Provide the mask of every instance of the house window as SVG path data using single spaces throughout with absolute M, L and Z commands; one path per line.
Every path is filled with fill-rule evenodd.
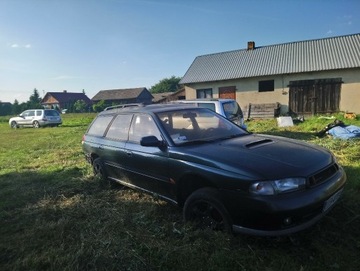
M 274 90 L 274 80 L 266 80 L 262 81 L 259 81 L 259 92 L 275 91 Z
M 197 91 L 197 98 L 212 98 L 213 96 L 212 89 L 210 88 L 208 89 L 199 89 L 195 90 Z

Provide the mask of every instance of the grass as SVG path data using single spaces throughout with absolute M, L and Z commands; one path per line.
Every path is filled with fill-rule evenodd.
M 95 114 L 65 114 L 63 127 L 38 129 L 24 128 L 13 130 L 8 127 L 7 118 L 0 118 L 0 270 L 268 270 L 358 270 L 360 266 L 360 206 L 359 202 L 360 186 L 360 140 L 347 141 L 335 140 L 327 137 L 319 138 L 313 135 L 332 120 L 311 118 L 290 128 L 279 128 L 274 120 L 248 122 L 249 131 L 285 136 L 310 142 L 330 149 L 347 172 L 348 180 L 343 196 L 334 209 L 319 223 L 307 230 L 289 237 L 277 238 L 263 238 L 241 235 L 233 237 L 220 232 L 196 231 L 182 221 L 181 209 L 145 194 L 99 182 L 92 174 L 90 167 L 85 161 L 81 149 L 81 138 Z M 343 120 L 348 124 L 360 125 L 360 120 Z

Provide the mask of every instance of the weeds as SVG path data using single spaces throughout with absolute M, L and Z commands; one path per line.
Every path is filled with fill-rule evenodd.
M 360 183 L 360 142 L 334 140 L 330 138 L 317 138 L 314 134 L 330 122 L 324 119 L 312 118 L 289 128 L 277 128 L 275 120 L 247 122 L 250 131 L 292 137 L 325 147 L 333 152 L 347 173 L 348 182 L 340 202 L 322 221 L 306 231 L 288 237 L 276 238 L 262 238 L 244 235 L 232 236 L 219 232 L 198 231 L 182 221 L 181 209 L 145 194 L 121 187 L 99 182 L 92 174 L 91 168 L 86 163 L 81 150 L 81 138 L 93 116 L 86 114 L 64 115 L 63 127 L 38 129 L 26 128 L 11 130 L 5 121 L 0 123 L 0 270 L 269 270 L 357 270 L 360 265 L 360 207 L 359 203 Z M 360 120 L 354 120 L 351 124 L 360 126 Z

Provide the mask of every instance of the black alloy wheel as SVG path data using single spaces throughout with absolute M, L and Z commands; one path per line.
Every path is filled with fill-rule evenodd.
M 102 160 L 99 158 L 95 158 L 92 164 L 93 170 L 94 175 L 98 177 L 102 180 L 106 180 L 107 179 L 107 175 L 105 170 L 104 167 Z
M 217 190 L 213 188 L 202 188 L 192 193 L 186 201 L 183 210 L 183 214 L 185 221 L 189 221 L 194 222 L 196 227 L 200 229 L 209 229 L 218 231 L 222 231 L 231 233 L 231 219 L 226 209 L 222 203 L 219 199 Z

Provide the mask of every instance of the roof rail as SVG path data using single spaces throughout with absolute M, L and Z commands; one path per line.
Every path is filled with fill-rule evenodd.
M 118 108 L 136 107 L 140 107 L 145 105 L 141 103 L 131 103 L 129 104 L 121 104 L 107 107 L 102 111 L 105 111 Z

